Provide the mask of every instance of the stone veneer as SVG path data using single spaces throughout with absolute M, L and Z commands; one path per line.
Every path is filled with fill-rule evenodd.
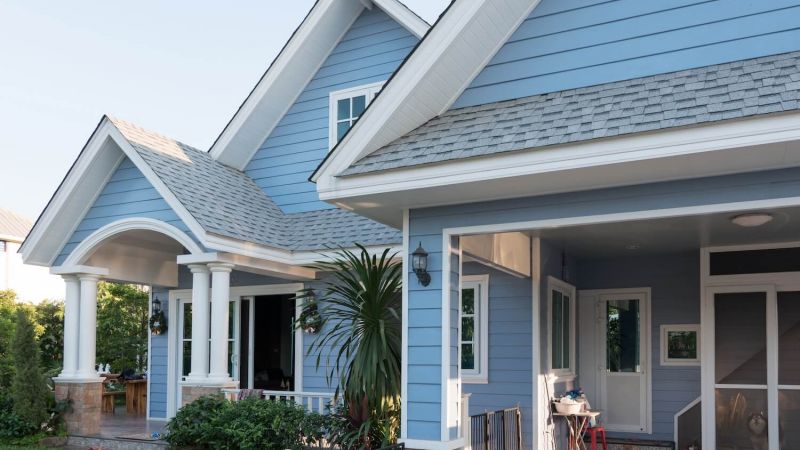
M 238 385 L 233 384 L 224 386 L 203 386 L 186 384 L 181 386 L 182 392 L 182 398 L 181 407 L 196 400 L 201 397 L 220 393 L 223 388 L 234 388 Z
M 67 431 L 70 435 L 90 436 L 99 434 L 100 430 L 102 390 L 102 380 L 81 382 L 66 382 L 55 380 L 55 396 L 57 400 L 71 399 L 71 407 L 69 412 L 65 414 L 65 420 Z

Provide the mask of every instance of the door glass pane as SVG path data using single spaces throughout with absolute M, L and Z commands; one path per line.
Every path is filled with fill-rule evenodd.
M 767 385 L 766 362 L 766 293 L 762 292 L 753 293 L 724 293 L 715 295 L 715 383 L 720 384 L 750 384 Z
M 236 320 L 235 322 L 236 314 L 236 302 L 229 302 L 229 308 L 228 315 L 229 313 L 228 321 L 229 319 L 228 330 L 228 339 L 234 339 L 235 335 L 235 326 Z M 229 350 L 229 354 L 231 354 Z
M 191 339 L 192 314 L 191 302 L 186 302 L 188 303 L 183 303 L 183 324 L 182 337 L 185 339 Z
M 800 385 L 800 292 L 778 292 L 777 297 L 778 306 L 779 350 L 779 385 Z
M 191 341 L 183 341 L 182 346 L 182 375 L 185 377 L 189 375 L 191 368 Z
M 780 443 L 780 450 L 785 450 L 800 449 L 800 434 L 796 432 L 800 426 L 800 390 L 782 390 L 779 391 Z
M 564 368 L 563 353 L 564 353 L 563 342 L 564 319 L 563 315 L 564 309 L 563 303 L 564 301 L 561 292 L 553 290 L 552 293 L 552 324 L 551 339 L 552 369 L 560 369 Z
M 718 449 L 768 449 L 767 436 L 768 419 L 766 415 L 767 407 L 767 389 L 716 389 L 715 393 L 716 405 L 716 437 Z
M 640 372 L 639 352 L 640 332 L 640 309 L 639 300 L 611 300 L 607 302 L 607 350 L 607 371 L 612 372 Z

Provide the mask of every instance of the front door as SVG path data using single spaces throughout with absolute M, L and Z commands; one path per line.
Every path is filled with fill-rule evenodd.
M 716 449 L 786 450 L 800 448 L 800 439 L 794 431 L 800 424 L 800 293 L 796 290 L 783 290 L 779 285 L 709 288 L 707 308 L 707 322 L 704 327 L 709 353 L 714 355 L 708 372 L 713 376 L 714 410 L 713 422 L 716 433 Z
M 602 410 L 605 427 L 610 431 L 650 433 L 650 369 L 649 288 L 616 290 L 584 291 L 580 293 L 580 308 L 588 308 L 580 314 L 579 327 L 582 333 L 587 333 L 581 340 L 581 364 L 580 375 L 585 388 L 595 392 L 588 393 L 593 408 Z

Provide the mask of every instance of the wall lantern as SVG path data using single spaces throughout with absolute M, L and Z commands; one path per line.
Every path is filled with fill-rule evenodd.
M 161 312 L 161 307 L 162 305 L 160 300 L 156 297 L 155 297 L 152 303 L 152 313 L 156 313 Z
M 428 260 L 428 254 L 422 246 L 420 241 L 419 247 L 412 253 L 412 268 L 418 279 L 419 283 L 423 286 L 428 286 L 431 280 L 430 274 L 427 272 Z
M 156 297 L 152 302 L 151 306 L 152 308 L 152 313 L 149 319 L 149 325 L 151 332 L 151 334 L 156 336 L 161 335 L 166 332 L 167 328 L 167 321 L 163 311 L 161 301 Z

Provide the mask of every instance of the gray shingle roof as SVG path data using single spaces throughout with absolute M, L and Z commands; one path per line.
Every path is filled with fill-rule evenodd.
M 356 162 L 340 175 L 353 175 L 548 146 L 705 123 L 800 109 L 800 51 L 722 64 L 499 102 L 451 110 L 431 120 L 422 126 Z
M 252 179 L 242 172 L 215 161 L 208 153 L 118 119 L 111 119 L 116 127 L 168 188 L 207 232 L 237 239 L 287 250 L 323 250 L 329 248 L 350 247 L 356 242 L 368 245 L 395 244 L 401 241 L 398 231 L 347 211 L 335 209 L 303 213 L 285 214 Z
M 32 227 L 33 223 L 30 219 L 12 211 L 4 208 L 0 208 L 0 236 L 7 238 L 15 238 L 17 241 L 22 242 L 29 232 Z

